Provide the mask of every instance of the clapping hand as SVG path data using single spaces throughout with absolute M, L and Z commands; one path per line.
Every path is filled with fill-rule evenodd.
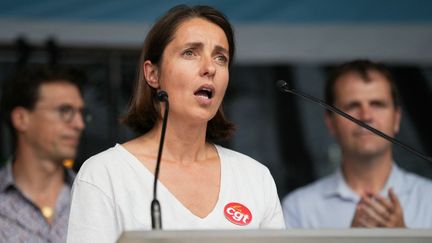
M 388 199 L 381 196 L 381 195 L 373 193 L 367 193 L 363 195 L 356 208 L 353 220 L 352 221 L 352 227 L 363 227 L 372 228 L 376 227 L 395 228 L 402 228 L 406 227 L 404 221 L 403 214 L 403 210 L 397 197 L 392 188 L 389 188 Z

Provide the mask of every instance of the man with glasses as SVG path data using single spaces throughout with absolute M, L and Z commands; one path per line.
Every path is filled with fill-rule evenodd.
M 71 170 L 65 168 L 64 163 L 75 158 L 80 137 L 85 125 L 86 118 L 82 93 L 82 82 L 83 76 L 74 71 L 44 66 L 22 71 L 13 79 L 6 83 L 2 89 L 1 106 L 2 117 L 12 131 L 13 154 L 0 171 L 0 242 L 65 242 L 70 204 L 70 190 L 75 175 Z

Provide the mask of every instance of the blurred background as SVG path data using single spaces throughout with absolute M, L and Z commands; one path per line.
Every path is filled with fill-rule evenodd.
M 400 89 L 403 103 L 402 129 L 397 138 L 407 144 L 427 154 L 432 156 L 432 119 L 430 115 L 432 104 L 432 1 L 422 0 L 373 0 L 354 1 L 332 0 L 325 1 L 313 0 L 182 1 L 114 0 L 0 0 L 0 82 L 6 80 L 14 71 L 23 66 L 43 63 L 68 65 L 83 70 L 88 78 L 85 100 L 93 115 L 93 120 L 85 129 L 76 163 L 76 170 L 89 156 L 136 136 L 118 120 L 123 115 L 132 91 L 140 49 L 148 29 L 155 20 L 172 6 L 182 3 L 191 5 L 202 4 L 212 5 L 226 14 L 233 24 L 236 32 L 237 57 L 230 74 L 230 82 L 224 105 L 229 117 L 237 126 L 236 136 L 222 145 L 249 155 L 269 167 L 276 181 L 280 196 L 333 171 L 339 164 L 338 147 L 328 133 L 323 120 L 324 111 L 321 107 L 288 94 L 281 93 L 275 87 L 275 81 L 282 79 L 288 82 L 291 87 L 322 99 L 325 79 L 330 69 L 341 62 L 359 58 L 365 58 L 386 63 L 392 70 Z M 395 146 L 395 160 L 401 167 L 432 179 L 432 164 Z M 7 128 L 3 123 L 0 129 L 0 160 L 5 160 L 9 156 L 11 148 Z

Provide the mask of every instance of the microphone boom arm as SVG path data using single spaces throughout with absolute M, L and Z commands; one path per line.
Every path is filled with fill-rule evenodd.
M 353 122 L 362 127 L 393 143 L 398 145 L 404 149 L 410 152 L 427 161 L 432 162 L 432 158 L 423 154 L 415 149 L 380 131 L 357 119 L 335 107 L 328 104 L 321 100 L 317 98 L 292 88 L 289 88 L 287 83 L 280 79 L 277 83 L 277 87 L 282 91 L 286 93 L 290 93 L 310 101 L 318 104 L 326 109 L 334 112 Z

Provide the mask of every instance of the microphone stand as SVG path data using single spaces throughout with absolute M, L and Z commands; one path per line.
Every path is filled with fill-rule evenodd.
M 401 142 L 394 138 L 393 138 L 382 132 L 357 119 L 337 108 L 328 104 L 321 100 L 317 98 L 292 88 L 289 88 L 287 82 L 283 80 L 276 81 L 276 86 L 282 91 L 286 93 L 290 93 L 296 95 L 319 105 L 342 116 L 347 119 L 366 129 L 387 140 L 394 144 L 398 145 L 404 149 L 410 152 L 427 161 L 432 162 L 432 158 L 423 154 L 415 149 Z
M 161 135 L 158 153 L 155 171 L 154 175 L 153 194 L 153 199 L 151 203 L 151 220 L 153 230 L 161 230 L 162 228 L 161 209 L 159 201 L 157 199 L 157 183 L 159 175 L 160 163 L 164 142 L 166 127 L 168 116 L 169 107 L 168 94 L 164 91 L 157 91 L 157 97 L 160 102 L 165 102 L 165 110 L 163 118 L 162 126 Z

